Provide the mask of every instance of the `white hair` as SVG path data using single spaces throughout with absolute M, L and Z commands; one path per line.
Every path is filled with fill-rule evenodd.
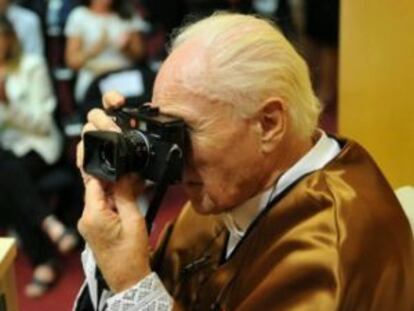
M 265 100 L 271 97 L 279 97 L 285 102 L 294 127 L 299 134 L 310 137 L 317 126 L 321 106 L 312 89 L 308 68 L 305 62 L 288 41 L 274 25 L 268 21 L 249 15 L 226 13 L 220 12 L 178 30 L 172 42 L 171 48 L 172 52 L 184 43 L 196 40 L 206 49 L 203 58 L 206 74 L 201 82 L 203 87 L 210 97 L 230 103 L 234 106 L 235 110 L 245 117 L 251 116 L 258 111 Z

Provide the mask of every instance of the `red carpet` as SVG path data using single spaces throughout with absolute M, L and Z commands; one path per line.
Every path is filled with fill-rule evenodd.
M 31 280 L 32 271 L 27 259 L 19 250 L 19 253 L 15 267 L 18 296 L 18 303 L 21 311 L 68 311 L 72 310 L 72 304 L 79 288 L 83 280 L 83 275 L 79 259 L 79 253 L 76 253 L 66 258 L 62 258 L 61 263 L 61 276 L 58 283 L 51 289 L 49 293 L 38 299 L 29 299 L 24 294 L 24 286 Z

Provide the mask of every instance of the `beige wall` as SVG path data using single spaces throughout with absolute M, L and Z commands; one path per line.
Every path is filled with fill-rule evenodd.
M 377 161 L 395 188 L 405 184 L 414 184 L 414 0 L 341 0 L 341 22 L 339 91 L 339 128 L 340 134 L 356 139 L 366 147 Z

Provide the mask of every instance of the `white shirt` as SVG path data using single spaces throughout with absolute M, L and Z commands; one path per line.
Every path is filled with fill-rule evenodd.
M 280 177 L 276 185 L 264 192 L 259 194 L 232 211 L 223 215 L 225 222 L 230 234 L 225 257 L 229 257 L 244 235 L 247 229 L 258 215 L 262 212 L 269 202 L 270 202 L 301 177 L 307 174 L 322 168 L 338 155 L 340 151 L 340 146 L 336 140 L 327 136 L 323 131 L 320 131 L 321 136 L 313 148 Z M 154 271 L 149 275 L 134 286 L 122 292 L 112 296 L 110 293 L 104 291 L 100 300 L 100 305 L 98 309 L 96 305 L 96 290 L 92 291 L 90 289 L 96 289 L 96 281 L 94 275 L 96 265 L 90 250 L 87 247 L 82 255 L 82 260 L 91 296 L 95 309 L 100 311 L 107 303 L 107 311 L 137 311 L 146 310 L 161 311 L 173 309 L 173 300 Z
M 7 8 L 6 15 L 7 17 L 13 25 L 25 53 L 34 54 L 41 56 L 43 56 L 44 50 L 44 43 L 40 19 L 35 13 L 27 9 L 21 7 L 17 5 L 12 4 Z
M 85 6 L 81 6 L 74 9 L 70 14 L 67 21 L 65 29 L 65 35 L 70 38 L 73 37 L 82 39 L 83 48 L 88 51 L 100 40 L 106 32 L 108 44 L 102 52 L 92 59 L 87 62 L 84 67 L 79 71 L 75 89 L 75 97 L 78 102 L 82 101 L 89 86 L 98 75 L 113 70 L 120 69 L 129 67 L 133 65 L 132 61 L 120 51 L 119 47 L 124 36 L 131 32 L 144 31 L 146 27 L 145 22 L 135 15 L 130 19 L 121 19 L 118 15 L 113 13 L 104 15 L 96 14 Z
M 46 163 L 51 164 L 55 163 L 58 159 L 61 153 L 62 147 L 62 138 L 54 121 L 53 114 L 56 105 L 56 101 L 48 74 L 46 63 L 40 56 L 23 54 L 18 69 L 14 72 L 7 75 L 5 85 L 6 92 L 8 99 L 8 103 L 0 103 L 0 143 L 2 147 L 13 152 L 16 156 L 21 157 L 33 150 L 40 155 Z

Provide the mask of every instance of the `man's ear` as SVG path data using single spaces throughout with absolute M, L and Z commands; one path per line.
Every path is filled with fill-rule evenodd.
M 286 104 L 279 98 L 272 97 L 272 98 L 267 99 L 258 113 L 257 118 L 258 124 L 260 128 L 261 136 L 261 140 L 262 150 L 267 153 L 271 151 L 278 145 L 282 138 L 285 134 L 287 127 L 287 113 Z

